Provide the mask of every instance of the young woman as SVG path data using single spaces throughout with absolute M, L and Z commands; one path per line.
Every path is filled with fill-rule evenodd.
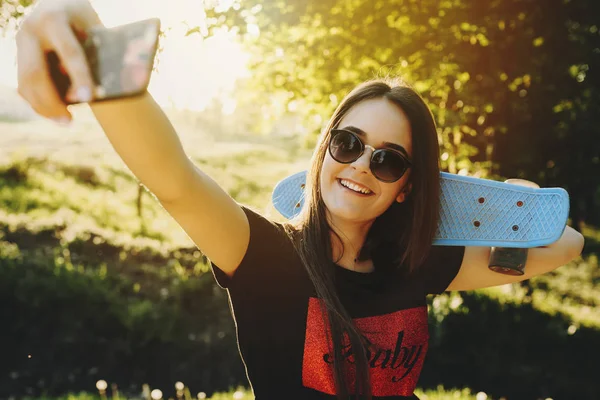
M 358 86 L 344 98 L 321 135 L 313 157 L 307 181 L 305 205 L 298 217 L 286 224 L 271 222 L 250 208 L 240 205 L 188 159 L 171 124 L 148 93 L 137 98 L 90 105 L 110 141 L 135 176 L 149 189 L 210 260 L 217 283 L 228 290 L 237 329 L 239 346 L 256 399 L 345 399 L 349 397 L 399 399 L 412 398 L 425 357 L 428 341 L 426 296 L 450 290 L 469 290 L 515 282 L 556 269 L 581 254 L 583 237 L 568 226 L 558 242 L 529 251 L 525 276 L 506 276 L 487 269 L 490 248 L 430 246 L 438 220 L 439 198 L 439 148 L 434 120 L 423 100 L 411 89 L 395 81 L 370 81 Z M 63 121 L 71 119 L 69 111 L 59 99 L 48 75 L 43 53 L 53 50 L 58 53 L 75 86 L 71 95 L 88 102 L 94 95 L 86 61 L 73 33 L 101 23 L 87 0 L 41 0 L 23 23 L 17 37 L 19 93 L 43 116 Z M 512 183 L 536 186 L 533 182 L 511 179 Z

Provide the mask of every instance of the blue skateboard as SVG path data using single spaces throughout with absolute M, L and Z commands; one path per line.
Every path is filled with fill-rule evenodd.
M 461 246 L 485 246 L 502 250 L 502 254 L 492 254 L 493 261 L 489 268 L 497 272 L 518 275 L 522 274 L 528 248 L 548 245 L 558 240 L 564 232 L 569 212 L 569 195 L 563 188 L 533 188 L 485 179 L 459 175 L 442 172 L 440 176 L 441 182 L 440 222 L 432 245 Z M 282 180 L 275 186 L 272 196 L 274 207 L 285 217 L 289 219 L 298 214 L 304 203 L 304 186 L 306 178 L 306 171 L 301 171 Z

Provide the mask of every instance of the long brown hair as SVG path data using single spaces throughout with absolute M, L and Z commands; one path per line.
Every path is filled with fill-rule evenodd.
M 383 214 L 376 218 L 368 233 L 364 244 L 359 253 L 358 260 L 368 260 L 372 255 L 382 253 L 392 255 L 388 258 L 395 268 L 403 268 L 408 275 L 415 272 L 428 254 L 436 230 L 439 217 L 440 186 L 439 147 L 434 119 L 423 99 L 412 89 L 400 80 L 385 78 L 365 82 L 357 86 L 341 101 L 319 139 L 311 160 L 311 166 L 307 175 L 304 206 L 297 217 L 285 225 L 286 231 L 293 239 L 294 244 L 321 301 L 322 316 L 330 330 L 325 332 L 334 353 L 333 364 L 336 391 L 339 399 L 347 399 L 349 395 L 347 376 L 342 350 L 343 344 L 349 340 L 355 358 L 356 374 L 355 396 L 370 399 L 372 395 L 365 340 L 342 304 L 336 291 L 334 281 L 335 267 L 332 255 L 331 231 L 339 237 L 330 227 L 326 218 L 326 209 L 320 189 L 320 174 L 328 144 L 331 130 L 335 128 L 352 107 L 364 100 L 379 98 L 386 98 L 404 111 L 411 124 L 413 153 L 409 181 L 413 188 L 402 204 L 394 202 Z

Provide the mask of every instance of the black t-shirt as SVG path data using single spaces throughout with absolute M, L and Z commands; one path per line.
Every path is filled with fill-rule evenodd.
M 332 358 L 325 334 L 325 327 L 314 287 L 292 243 L 279 223 L 272 222 L 247 207 L 242 206 L 250 224 L 250 240 L 245 256 L 231 279 L 213 263 L 211 268 L 220 287 L 227 288 L 237 331 L 238 345 L 256 400 L 281 399 L 335 399 L 332 363 L 328 363 Z M 372 387 L 374 399 L 418 399 L 413 393 L 424 362 L 429 340 L 426 295 L 442 293 L 456 275 L 462 262 L 464 247 L 432 246 L 429 256 L 414 277 L 407 279 L 378 265 L 374 258 L 375 271 L 371 273 L 355 272 L 334 264 L 338 294 L 342 302 L 365 337 L 373 344 L 368 351 Z M 348 353 L 348 357 L 352 363 L 353 356 Z

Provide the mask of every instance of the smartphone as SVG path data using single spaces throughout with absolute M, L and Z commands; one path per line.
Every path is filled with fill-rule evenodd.
M 147 89 L 153 68 L 158 45 L 158 41 L 160 30 L 160 21 L 157 17 L 111 28 L 98 27 L 90 29 L 81 41 L 95 85 L 95 95 L 92 102 L 96 102 L 142 95 Z M 48 52 L 47 59 L 50 70 L 50 75 L 62 100 L 67 104 L 75 104 L 79 101 L 69 101 L 66 96 L 71 86 L 71 81 L 55 52 Z

